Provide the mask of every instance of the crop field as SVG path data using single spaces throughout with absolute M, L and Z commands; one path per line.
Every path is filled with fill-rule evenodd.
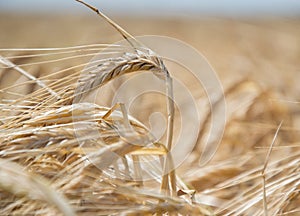
M 236 19 L 203 17 L 195 18 L 151 18 L 112 16 L 113 23 L 90 10 L 90 14 L 80 15 L 69 13 L 62 15 L 0 14 L 0 215 L 285 215 L 300 215 L 300 95 L 300 20 L 295 18 Z

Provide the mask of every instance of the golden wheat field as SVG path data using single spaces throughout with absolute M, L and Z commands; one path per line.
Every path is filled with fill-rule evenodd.
M 279 18 L 257 19 L 193 18 L 188 19 L 168 18 L 110 17 L 127 32 L 119 31 L 91 11 L 90 15 L 44 15 L 0 14 L 0 169 L 0 215 L 290 215 L 300 215 L 300 111 L 300 61 L 300 20 Z M 214 101 L 208 101 L 208 94 L 214 93 L 215 87 L 204 83 L 200 84 L 182 68 L 151 51 L 152 47 L 140 45 L 138 36 L 145 35 L 165 36 L 183 41 L 200 52 L 218 76 L 223 94 L 215 96 Z M 179 98 L 172 116 L 172 102 L 160 93 L 141 95 L 142 86 L 164 89 L 172 100 L 171 77 L 190 89 L 197 111 L 184 104 L 186 100 L 174 86 L 175 98 Z M 113 97 L 124 92 L 135 101 L 114 101 Z M 174 55 L 196 62 L 200 61 L 178 49 Z M 129 43 L 116 44 L 126 36 Z M 147 74 L 136 82 L 137 74 Z M 190 136 L 196 131 L 196 139 L 191 141 Z M 179 116 L 180 112 L 189 114 L 187 118 Z M 160 43 L 160 48 L 168 50 L 168 46 Z M 199 116 L 199 125 L 193 122 Z M 90 61 L 98 55 L 97 62 Z M 208 139 L 210 134 L 217 138 Z M 121 91 L 118 86 L 125 86 Z

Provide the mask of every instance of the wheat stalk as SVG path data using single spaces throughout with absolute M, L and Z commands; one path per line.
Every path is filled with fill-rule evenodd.
M 79 92 L 75 92 L 74 102 L 78 102 L 83 94 L 89 91 L 97 86 L 102 85 L 115 78 L 124 74 L 144 70 L 159 72 L 155 74 L 161 78 L 164 77 L 166 84 L 168 117 L 167 134 L 167 143 L 166 145 L 168 153 L 165 159 L 163 171 L 163 175 L 161 187 L 162 190 L 169 191 L 167 182 L 169 177 L 171 182 L 172 194 L 176 195 L 176 182 L 175 173 L 170 152 L 172 147 L 174 118 L 174 100 L 172 79 L 161 58 L 154 54 L 154 52 L 146 48 L 131 35 L 96 8 L 80 0 L 75 0 L 83 4 L 95 12 L 101 17 L 105 19 L 108 23 L 116 29 L 131 46 L 135 50 L 135 54 L 126 53 L 120 58 L 115 58 L 103 65 L 98 65 L 95 71 L 89 72 L 89 75 L 79 82 Z M 147 50 L 149 53 L 142 52 L 142 50 Z

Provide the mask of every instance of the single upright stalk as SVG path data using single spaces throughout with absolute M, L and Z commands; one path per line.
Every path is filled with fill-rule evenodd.
M 172 78 L 168 75 L 166 78 L 166 82 L 167 100 L 167 108 L 168 116 L 167 135 L 167 147 L 168 151 L 170 151 L 172 147 L 173 135 L 174 115 L 174 101 L 173 86 L 173 82 Z
M 167 154 L 164 161 L 163 170 L 163 174 L 161 186 L 161 190 L 168 191 L 169 186 L 168 184 L 168 180 L 170 180 L 171 188 L 171 193 L 173 196 L 176 192 L 176 179 L 174 166 L 172 156 L 170 151 L 171 151 L 173 139 L 174 117 L 174 111 L 175 113 L 174 104 L 173 83 L 174 82 L 168 72 L 166 75 L 166 82 L 167 104 L 167 111 L 168 115 L 167 128 L 167 144 L 166 146 L 167 150 Z

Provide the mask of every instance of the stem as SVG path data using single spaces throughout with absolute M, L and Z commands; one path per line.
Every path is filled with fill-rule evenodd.
M 172 147 L 173 136 L 174 120 L 174 106 L 173 83 L 172 79 L 167 71 L 166 78 L 166 82 L 167 102 L 168 122 L 167 129 L 167 155 L 165 158 L 163 168 L 163 176 L 161 186 L 161 190 L 165 190 L 168 191 L 169 187 L 168 182 L 168 178 L 170 181 L 171 185 L 172 195 L 176 194 L 176 178 L 172 156 L 170 152 Z
M 172 146 L 173 135 L 174 119 L 174 104 L 173 85 L 173 81 L 171 77 L 169 76 L 167 76 L 166 82 L 167 100 L 167 108 L 168 116 L 167 135 L 167 147 L 168 151 L 170 151 Z

